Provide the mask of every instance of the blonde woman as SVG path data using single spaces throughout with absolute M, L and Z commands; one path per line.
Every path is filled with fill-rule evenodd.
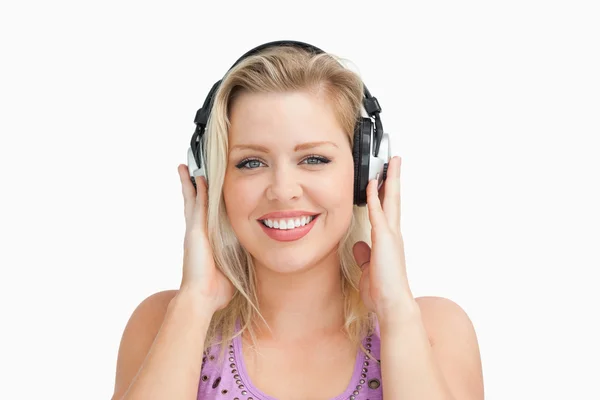
M 330 399 L 483 400 L 483 382 L 479 349 L 474 329 L 466 313 L 454 302 L 438 297 L 413 298 L 406 275 L 403 239 L 400 228 L 400 157 L 385 157 L 390 148 L 379 117 L 380 108 L 357 74 L 344 67 L 337 58 L 301 42 L 271 42 L 247 52 L 212 89 L 197 117 L 198 128 L 192 140 L 191 161 L 178 167 L 182 187 L 186 225 L 182 281 L 179 290 L 159 292 L 143 300 L 133 313 L 125 329 L 118 354 L 114 400 L 182 399 L 326 400 Z

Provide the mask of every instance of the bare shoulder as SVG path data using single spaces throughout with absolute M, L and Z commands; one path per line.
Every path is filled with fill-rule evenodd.
M 442 297 L 428 296 L 426 297 L 419 297 L 415 299 L 420 308 L 422 321 L 427 331 L 432 346 L 442 343 L 446 343 L 454 337 L 461 338 L 468 341 L 467 345 L 476 347 L 477 343 L 474 326 L 470 318 L 462 307 L 452 300 Z
M 415 299 L 421 311 L 421 317 L 429 339 L 435 357 L 455 398 L 466 399 L 483 399 L 483 373 L 479 345 L 474 325 L 464 309 L 454 301 L 441 297 L 428 296 Z
M 128 329 L 144 327 L 148 328 L 158 325 L 158 329 L 162 323 L 165 314 L 169 304 L 179 291 L 177 290 L 165 290 L 153 294 L 144 299 L 134 310 L 125 328 L 124 334 L 128 332 Z
M 421 315 L 424 323 L 435 330 L 440 325 L 444 325 L 445 331 L 449 328 L 448 324 L 451 324 L 454 329 L 464 329 L 469 330 L 474 328 L 470 318 L 462 307 L 452 300 L 444 297 L 428 296 L 424 297 L 419 297 L 415 299 L 421 311 Z
M 161 326 L 170 302 L 178 292 L 178 290 L 166 290 L 152 294 L 139 303 L 130 317 L 124 329 L 121 339 L 118 352 L 117 359 L 114 394 L 112 399 L 119 399 L 126 391 L 142 364 Z

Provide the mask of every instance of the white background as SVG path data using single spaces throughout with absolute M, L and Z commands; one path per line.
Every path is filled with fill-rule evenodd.
M 402 212 L 409 278 L 415 295 L 447 296 L 461 305 L 472 319 L 478 335 L 483 362 L 486 399 L 600 399 L 598 304 L 599 233 L 600 29 L 597 1 L 508 1 L 332 2 L 167 2 L 117 1 L 12 1 L 0 5 L 0 191 L 1 399 L 109 399 L 112 394 L 117 350 L 123 328 L 137 304 L 155 291 L 179 288 L 184 233 L 183 202 L 176 165 L 185 163 L 194 117 L 212 84 L 247 50 L 262 43 L 282 39 L 303 40 L 352 61 L 383 108 L 382 119 L 393 140 L 394 153 L 402 155 Z

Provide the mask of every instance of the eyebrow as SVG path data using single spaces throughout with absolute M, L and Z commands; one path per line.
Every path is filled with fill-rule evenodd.
M 295 146 L 294 151 L 297 151 L 309 149 L 322 146 L 329 145 L 333 146 L 337 148 L 338 147 L 334 142 L 328 141 L 320 141 L 316 142 L 309 142 L 300 144 Z M 265 147 L 260 145 L 246 144 L 240 144 L 231 147 L 230 151 L 232 152 L 235 150 L 241 150 L 248 149 L 258 151 L 258 152 L 269 153 L 269 149 Z

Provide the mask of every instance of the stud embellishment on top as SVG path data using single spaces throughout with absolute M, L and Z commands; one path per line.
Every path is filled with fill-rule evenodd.
M 232 356 L 228 358 L 230 363 L 231 372 L 239 389 L 241 390 L 241 394 L 245 396 L 249 393 L 245 390 L 246 388 L 243 383 L 236 367 L 234 351 L 233 352 L 234 347 L 231 343 L 229 346 L 229 354 Z M 236 397 L 234 400 L 239 398 Z M 252 399 L 251 397 L 247 400 Z
M 380 387 L 380 381 L 377 379 L 370 379 L 368 383 L 369 388 L 374 389 L 376 389 Z
M 359 393 L 366 381 L 369 364 L 370 357 L 366 354 L 363 363 L 363 369 L 362 367 L 359 383 L 354 390 L 350 396 L 348 400 L 356 400 Z M 372 334 L 369 334 L 366 339 L 366 341 L 371 342 L 371 338 Z M 366 346 L 369 354 L 371 352 L 369 348 L 371 345 L 369 342 Z M 374 380 L 370 380 L 369 382 L 369 383 Z

